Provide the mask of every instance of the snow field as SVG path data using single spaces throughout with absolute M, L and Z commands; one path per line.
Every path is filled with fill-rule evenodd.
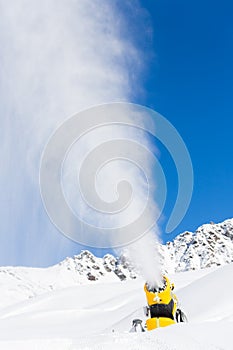
M 232 350 L 233 308 L 232 292 L 233 288 L 233 263 L 223 267 L 203 270 L 178 273 L 170 276 L 175 283 L 175 290 L 180 302 L 188 317 L 189 322 L 185 324 L 179 324 L 145 333 L 128 333 L 133 318 L 140 318 L 145 320 L 142 308 L 146 303 L 143 288 L 143 281 L 139 279 L 134 281 L 84 284 L 47 292 L 29 299 L 0 308 L 0 349 L 7 350 L 28 350 L 54 350 L 114 350 L 118 349 L 137 350 L 148 350 L 152 349 L 165 350 Z

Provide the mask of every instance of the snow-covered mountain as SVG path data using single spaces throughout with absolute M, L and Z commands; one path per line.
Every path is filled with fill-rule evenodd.
M 96 258 L 93 254 L 86 250 L 80 253 L 72 258 L 68 257 L 58 265 L 78 275 L 80 280 L 84 277 L 84 279 L 91 281 L 106 280 L 110 278 L 112 282 L 113 279 L 117 280 L 136 279 L 137 275 L 131 265 L 124 256 L 117 258 L 110 254 L 106 254 L 103 258 Z
M 209 267 L 224 265 L 233 262 L 233 219 L 228 219 L 221 223 L 217 224 L 211 223 L 200 226 L 194 233 L 187 231 L 177 236 L 172 242 L 168 242 L 164 245 L 160 244 L 158 247 L 161 257 L 161 261 L 163 269 L 170 273 L 181 271 L 196 270 Z M 110 254 L 105 255 L 103 258 L 97 258 L 88 251 L 83 251 L 82 253 L 72 258 L 67 258 L 59 264 L 66 269 L 75 273 L 79 281 L 83 280 L 96 281 L 117 278 L 121 280 L 136 279 L 137 273 L 124 255 L 117 258 Z
M 137 276 L 133 269 L 124 257 L 116 258 L 110 254 L 105 255 L 103 258 L 98 258 L 88 251 L 83 251 L 78 255 L 77 255 L 72 258 L 68 257 L 63 261 L 56 265 L 46 268 L 11 267 L 0 267 L 0 308 L 38 295 L 55 290 L 59 290 L 70 286 L 86 284 L 93 284 L 93 280 L 97 283 L 101 283 L 116 282 L 124 280 L 134 280 Z
M 47 268 L 7 267 L 0 267 L 0 308 L 47 292 L 77 285 L 99 283 L 104 283 L 128 280 L 133 280 L 137 277 L 137 273 L 123 255 L 119 259 L 110 254 L 108 254 L 101 258 L 96 257 L 88 251 L 84 251 L 73 257 L 69 257 L 60 263 L 51 267 Z M 163 269 L 170 273 L 181 271 L 194 270 L 221 265 L 224 265 L 233 261 L 233 219 L 229 219 L 219 224 L 207 224 L 200 227 L 193 233 L 189 232 L 185 232 L 176 237 L 173 242 L 169 242 L 165 245 L 159 245 Z
M 196 270 L 209 267 L 224 265 L 233 262 L 233 219 L 228 219 L 221 223 L 217 224 L 211 223 L 200 226 L 194 233 L 187 231 L 177 236 L 172 242 L 168 242 L 164 245 L 160 244 L 158 247 L 161 258 L 161 263 L 164 270 L 170 273 L 181 271 Z M 106 279 L 107 276 L 118 277 L 120 280 L 133 279 L 137 277 L 137 273 L 132 266 L 127 260 L 125 256 L 121 256 L 117 258 L 110 254 L 108 254 L 102 258 L 97 258 L 87 250 L 72 258 L 65 259 L 60 265 L 80 275 L 79 280 L 84 276 L 89 280 L 94 280 Z
M 228 219 L 221 223 L 217 224 L 211 223 L 200 226 L 194 233 L 187 231 L 177 236 L 173 241 L 159 247 L 162 259 L 162 263 L 165 269 L 170 272 L 193 270 L 196 270 L 208 267 L 224 265 L 233 261 L 233 219 Z

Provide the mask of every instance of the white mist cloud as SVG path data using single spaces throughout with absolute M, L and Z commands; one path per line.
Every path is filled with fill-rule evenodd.
M 58 234 L 46 216 L 40 197 L 38 179 L 40 158 L 48 138 L 55 129 L 71 115 L 83 109 L 97 104 L 115 101 L 129 100 L 141 90 L 139 81 L 144 59 L 134 42 L 132 33 L 127 34 L 131 25 L 117 6 L 117 2 L 104 0 L 40 0 L 23 0 L 7 1 L 1 0 L 0 5 L 0 38 L 1 52 L 0 65 L 1 125 L 0 134 L 2 146 L 0 150 L 1 164 L 0 184 L 1 188 L 1 211 L 2 215 L 0 226 L 1 263 L 16 264 L 45 265 L 60 259 L 61 255 L 75 250 L 76 246 Z M 127 12 L 133 11 L 133 7 L 126 1 Z M 140 19 L 140 8 L 135 1 L 138 17 Z M 143 197 L 143 191 L 141 186 L 138 192 Z M 138 205 L 139 211 L 141 204 L 139 200 Z
M 115 125 L 113 126 L 102 126 L 98 128 L 92 129 L 73 144 L 63 164 L 63 189 L 68 203 L 73 211 L 83 222 L 87 232 L 88 228 L 85 223 L 95 226 L 95 235 L 90 228 L 90 233 L 84 239 L 94 246 L 105 246 L 106 242 L 111 247 L 115 247 L 118 256 L 123 252 L 137 268 L 145 280 L 151 285 L 158 285 L 160 280 L 160 266 L 157 248 L 159 237 L 159 230 L 155 219 L 159 217 L 160 211 L 154 199 L 156 195 L 156 186 L 162 182 L 154 184 L 155 178 L 153 171 L 153 158 L 157 158 L 150 153 L 153 146 L 143 131 L 136 128 L 132 130 L 126 125 Z M 123 189 L 123 200 L 127 205 L 121 205 L 119 212 L 108 212 L 111 204 L 115 204 L 122 193 L 118 187 L 121 181 L 126 181 L 131 187 L 133 194 Z M 84 181 L 79 182 L 79 172 L 84 170 Z M 120 249 L 119 245 L 122 240 L 128 244 L 126 248 Z M 77 230 L 75 225 L 75 230 L 67 235 L 75 239 Z M 145 234 L 145 227 L 150 229 L 151 217 L 154 227 Z M 122 237 L 120 229 L 127 225 L 127 229 Z M 113 144 L 114 140 L 120 141 L 115 149 Z M 102 208 L 102 199 L 106 209 L 97 210 L 94 208 Z M 119 114 L 124 112 L 124 108 L 119 107 Z M 98 108 L 94 108 L 96 116 L 99 112 Z M 112 236 L 111 232 L 112 228 L 117 229 Z M 106 229 L 107 233 L 100 232 L 102 228 Z M 89 155 L 95 150 L 95 157 Z M 138 219 L 142 213 L 143 220 Z M 95 189 L 92 184 L 93 179 L 95 183 Z M 98 198 L 94 192 L 98 192 Z M 105 153 L 105 158 L 101 152 Z M 97 163 L 97 167 L 92 164 Z M 63 222 L 67 220 L 63 217 Z M 137 226 L 133 225 L 137 221 Z
M 150 286 L 156 287 L 160 284 L 162 275 L 161 274 L 161 269 L 160 260 L 157 248 L 158 240 L 155 238 L 159 236 L 159 228 L 155 227 L 153 231 L 149 232 L 136 241 L 131 244 L 123 250 L 123 254 L 127 257 L 136 268 L 139 273 Z

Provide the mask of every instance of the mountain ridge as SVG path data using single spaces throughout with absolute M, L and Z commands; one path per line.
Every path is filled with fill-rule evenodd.
M 219 266 L 227 264 L 233 261 L 233 219 L 228 219 L 216 224 L 212 222 L 208 224 L 204 224 L 197 228 L 194 232 L 186 231 L 176 236 L 172 242 L 168 242 L 164 245 L 160 246 L 160 253 L 162 257 L 162 265 L 170 272 L 175 272 L 200 269 L 215 266 Z
M 102 258 L 97 257 L 86 249 L 79 254 L 72 257 L 68 257 L 59 263 L 50 267 L 46 268 L 10 267 L 0 267 L 0 279 L 1 291 L 0 308 L 35 296 L 55 290 L 66 288 L 71 286 L 84 284 L 117 282 L 136 279 L 140 275 L 125 256 L 116 257 L 108 253 Z M 233 262 L 233 219 L 228 219 L 218 224 L 211 223 L 202 225 L 194 233 L 186 231 L 175 237 L 174 241 L 158 245 L 163 270 L 170 274 L 175 272 L 204 269 L 204 268 L 221 266 Z
M 216 266 L 224 265 L 233 262 L 233 218 L 216 224 L 212 222 L 208 224 L 204 224 L 199 227 L 193 232 L 185 231 L 174 238 L 173 241 L 170 241 L 165 244 L 158 244 L 158 249 L 160 256 L 161 265 L 164 270 L 169 273 L 173 273 L 182 271 L 195 270 Z M 89 250 L 84 250 L 78 255 L 76 255 L 72 258 L 67 258 L 58 265 L 67 266 L 68 269 L 72 269 L 81 272 L 86 273 L 88 280 L 96 280 L 107 272 L 113 273 L 121 280 L 130 278 L 135 279 L 138 274 L 126 256 L 122 255 L 120 257 L 116 257 L 110 254 L 106 254 L 103 258 L 96 258 Z M 85 267 L 85 261 L 87 264 Z

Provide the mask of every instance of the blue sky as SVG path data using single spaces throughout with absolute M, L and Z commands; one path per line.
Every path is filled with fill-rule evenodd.
M 48 219 L 41 202 L 38 179 L 40 157 L 49 136 L 64 119 L 80 110 L 96 104 L 117 100 L 127 100 L 150 107 L 166 117 L 180 133 L 190 152 L 194 170 L 194 190 L 189 209 L 183 220 L 170 236 L 162 235 L 164 242 L 185 230 L 194 230 L 200 225 L 211 221 L 218 222 L 233 216 L 232 156 L 233 72 L 233 25 L 232 20 L 233 4 L 229 1 L 223 1 L 219 4 L 211 1 L 146 1 L 113 2 L 115 8 L 111 10 L 107 1 L 81 2 L 70 2 L 70 7 L 54 0 L 50 0 L 48 6 L 40 5 L 35 1 L 30 3 L 20 0 L 13 7 L 5 3 L 2 12 L 0 41 L 3 52 L 0 68 L 1 79 L 0 86 L 1 102 L 0 111 L 2 126 L 0 132 L 2 143 L 0 153 L 2 162 L 0 180 L 1 189 L 0 254 L 0 265 L 47 266 L 80 252 L 83 248 L 60 234 Z M 168 196 L 160 226 L 163 233 L 176 198 L 177 186 L 176 172 L 170 156 L 164 147 L 154 140 L 160 151 L 160 161 L 167 176 Z M 107 251 L 94 250 L 99 257 Z
M 233 169 L 232 157 L 233 153 L 232 131 L 233 123 L 233 26 L 232 18 L 233 4 L 229 1 L 216 2 L 208 1 L 197 1 L 193 2 L 181 1 L 150 1 L 143 1 L 143 5 L 150 14 L 153 28 L 153 50 L 155 54 L 146 83 L 147 96 L 143 102 L 165 116 L 177 129 L 186 143 L 190 153 L 194 170 L 194 186 L 193 197 L 188 211 L 182 222 L 172 235 L 176 235 L 184 230 L 193 230 L 199 225 L 213 221 L 217 223 L 233 216 L 233 183 L 232 179 Z M 168 177 L 170 187 L 171 203 L 175 186 L 172 179 Z M 164 215 L 168 215 L 171 204 L 169 200 Z M 164 154 L 164 162 L 169 168 L 169 159 Z

